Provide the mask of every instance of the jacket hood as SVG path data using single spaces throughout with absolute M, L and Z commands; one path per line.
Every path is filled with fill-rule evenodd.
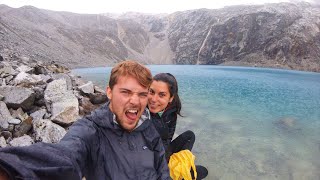
M 115 131 L 126 131 L 117 123 L 116 119 L 116 115 L 110 110 L 109 106 L 109 102 L 106 103 L 99 108 L 91 113 L 91 115 L 90 120 L 94 122 L 96 124 L 101 127 L 108 128 Z M 137 125 L 133 131 L 131 132 L 138 131 L 142 131 L 148 127 L 151 123 L 150 119 L 151 119 L 149 110 L 146 107 L 145 109 L 139 120 Z

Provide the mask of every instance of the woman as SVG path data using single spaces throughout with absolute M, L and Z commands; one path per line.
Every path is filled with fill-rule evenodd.
M 161 137 L 166 151 L 166 157 L 168 161 L 170 156 L 174 153 L 187 149 L 191 151 L 195 140 L 195 134 L 189 130 L 181 134 L 176 138 L 172 141 L 175 132 L 177 120 L 177 115 L 181 116 L 181 102 L 178 93 L 178 86 L 177 82 L 175 78 L 172 74 L 168 73 L 162 73 L 155 75 L 149 89 L 148 100 L 148 107 L 150 111 L 152 121 Z M 197 166 L 198 179 L 203 178 L 208 174 L 207 169 L 201 166 Z

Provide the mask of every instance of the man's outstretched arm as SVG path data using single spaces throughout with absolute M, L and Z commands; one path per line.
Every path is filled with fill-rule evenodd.
M 22 179 L 68 179 L 72 180 L 79 179 L 83 176 L 83 171 L 85 168 L 88 155 L 88 148 L 93 140 L 89 139 L 94 135 L 95 129 L 91 125 L 92 123 L 86 119 L 83 119 L 76 122 L 70 129 L 64 138 L 58 144 L 37 143 L 30 146 L 20 147 L 9 147 L 0 149 L 0 167 L 6 170 L 8 175 L 14 178 L 16 177 Z

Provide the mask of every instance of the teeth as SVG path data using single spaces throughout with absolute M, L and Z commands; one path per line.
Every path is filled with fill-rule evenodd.
M 129 113 L 137 113 L 137 110 L 128 110 Z

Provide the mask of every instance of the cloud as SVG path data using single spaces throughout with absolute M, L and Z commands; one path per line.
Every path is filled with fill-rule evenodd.
M 295 3 L 304 2 L 308 2 L 312 4 L 316 4 L 319 5 L 320 4 L 320 0 L 289 0 L 289 2 Z
M 312 3 L 319 5 L 320 4 L 320 0 L 311 0 L 311 4 Z

